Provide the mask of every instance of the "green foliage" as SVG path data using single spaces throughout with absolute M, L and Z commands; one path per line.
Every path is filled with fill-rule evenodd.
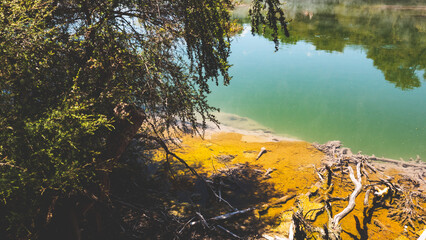
M 275 44 L 276 51 L 278 50 L 279 42 L 279 33 L 283 34 L 287 37 L 290 37 L 287 27 L 287 22 L 279 0 L 252 0 L 252 7 L 249 11 L 249 15 L 251 16 L 252 30 L 252 34 L 259 33 L 265 33 L 266 26 L 270 29 L 269 33 L 270 33 Z M 260 28 L 262 25 L 262 31 Z
M 44 201 L 48 201 L 53 196 L 69 196 L 81 191 L 92 183 L 96 182 L 95 173 L 100 167 L 96 160 L 104 146 L 97 136 L 102 133 L 106 133 L 112 126 L 106 116 L 98 114 L 94 115 L 90 113 L 90 104 L 77 102 L 67 99 L 59 107 L 48 112 L 36 121 L 26 120 L 24 128 L 18 132 L 11 128 L 0 134 L 2 141 L 2 149 L 1 153 L 4 158 L 2 162 L 0 192 L 2 203 L 6 207 L 1 209 L 2 216 L 6 216 L 0 222 L 4 226 L 10 226 L 8 230 L 19 234 L 24 229 L 35 225 L 31 217 L 40 213 L 40 205 Z
M 197 126 L 197 115 L 201 116 L 204 128 L 206 120 L 216 121 L 210 112 L 213 108 L 207 104 L 206 95 L 210 92 L 209 81 L 219 84 L 220 79 L 226 86 L 231 78 L 228 73 L 229 65 L 227 59 L 230 52 L 229 33 L 232 26 L 229 13 L 234 4 L 229 0 L 179 0 L 175 1 L 119 0 L 104 1 L 98 0 L 2 0 L 0 4 L 0 107 L 0 220 L 0 235 L 4 234 L 14 238 L 35 236 L 46 223 L 47 210 L 53 199 L 80 194 L 90 187 L 98 184 L 100 172 L 111 170 L 110 159 L 101 159 L 108 146 L 108 138 L 117 119 L 113 107 L 124 103 L 143 110 L 153 130 L 173 128 L 180 130 Z M 282 17 L 275 19 L 275 13 L 279 13 L 278 1 L 274 1 L 267 23 L 275 26 Z

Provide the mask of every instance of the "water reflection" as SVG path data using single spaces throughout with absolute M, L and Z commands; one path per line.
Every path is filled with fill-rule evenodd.
M 331 52 L 342 52 L 349 45 L 357 45 L 362 47 L 366 52 L 368 58 L 372 59 L 375 67 L 383 72 L 385 79 L 391 83 L 397 88 L 407 90 L 419 87 L 426 78 L 426 5 L 423 0 L 399 1 L 380 1 L 340 0 L 292 0 L 287 2 L 285 7 L 287 14 L 293 20 L 289 25 L 291 38 L 284 37 L 284 33 L 280 33 L 280 41 L 287 44 L 294 44 L 302 40 L 313 44 L 317 50 L 323 50 Z M 247 14 L 248 6 L 245 2 L 234 10 L 234 17 L 244 23 L 248 22 Z M 272 40 L 271 30 L 265 29 L 263 36 L 268 39 Z

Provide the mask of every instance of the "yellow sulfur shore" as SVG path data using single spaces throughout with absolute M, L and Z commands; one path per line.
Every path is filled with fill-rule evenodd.
M 292 210 L 296 210 L 296 201 L 304 208 L 304 212 L 312 210 L 312 218 L 317 227 L 327 223 L 328 219 L 326 212 L 315 212 L 315 209 L 321 208 L 322 204 L 309 197 L 309 193 L 316 192 L 322 193 L 326 191 L 318 184 L 319 180 L 314 167 L 320 168 L 324 154 L 307 142 L 289 139 L 280 141 L 269 137 L 227 132 L 208 132 L 204 138 L 187 135 L 182 137 L 181 147 L 173 149 L 173 152 L 183 159 L 200 173 L 206 176 L 210 176 L 222 169 L 230 168 L 236 164 L 248 164 L 262 169 L 266 172 L 271 172 L 266 180 L 273 188 L 277 197 L 266 200 L 263 204 L 271 204 L 281 196 L 297 195 L 296 197 L 283 204 L 265 209 L 255 211 L 255 215 L 270 224 L 263 232 L 269 236 L 287 237 L 292 214 Z M 404 235 L 413 237 L 414 232 L 418 233 L 425 226 L 419 226 L 414 229 L 406 229 L 399 223 L 387 217 L 388 213 L 385 208 L 378 208 L 369 212 L 363 206 L 364 193 L 361 193 L 356 200 L 356 208 L 342 220 L 341 224 L 343 229 L 342 239 L 362 239 L 366 238 L 360 234 L 367 234 L 369 239 L 403 239 L 404 231 L 412 231 Z M 354 187 L 348 179 L 344 181 L 336 181 L 332 196 L 345 198 L 350 195 Z M 340 212 L 346 205 L 347 201 L 333 202 L 333 214 Z M 164 159 L 164 153 L 158 151 L 156 159 Z M 267 150 L 257 159 L 256 159 L 262 148 Z M 424 207 L 424 203 L 419 203 Z

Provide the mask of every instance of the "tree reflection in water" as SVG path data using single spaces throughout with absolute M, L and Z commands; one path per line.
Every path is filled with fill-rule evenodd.
M 283 32 L 279 37 L 281 42 L 287 44 L 294 44 L 300 41 L 312 43 L 317 49 L 332 52 L 343 52 L 346 46 L 354 45 L 361 46 L 366 52 L 368 58 L 372 59 L 375 67 L 383 72 L 385 79 L 394 84 L 396 88 L 407 90 L 416 88 L 421 86 L 421 78 L 426 79 L 426 39 L 426 4 L 422 1 L 388 1 L 385 5 L 381 1 L 327 0 L 318 1 L 312 0 L 289 0 L 286 7 L 287 14 L 292 20 L 289 25 L 290 37 L 286 38 Z M 249 23 L 246 13 L 247 5 L 243 4 L 235 10 L 234 16 L 242 23 Z M 263 34 L 265 38 L 272 40 L 272 31 L 265 29 Z

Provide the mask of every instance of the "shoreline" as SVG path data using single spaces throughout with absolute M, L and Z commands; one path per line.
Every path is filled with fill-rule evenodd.
M 342 169 L 349 165 L 359 164 L 362 168 L 364 196 L 356 198 L 356 207 L 341 223 L 342 228 L 352 234 L 359 234 L 358 229 L 354 228 L 357 219 L 361 219 L 367 206 L 373 206 L 379 193 L 385 190 L 390 193 L 394 190 L 385 183 L 401 185 L 417 192 L 420 200 L 426 191 L 426 164 L 421 168 L 410 166 L 406 162 L 386 163 L 368 159 L 372 156 L 351 153 L 350 148 L 346 148 L 338 141 L 332 141 L 325 144 L 316 144 L 292 138 L 278 138 L 272 133 L 256 128 L 252 130 L 242 130 L 222 123 L 219 128 L 213 124 L 208 124 L 204 137 L 189 135 L 181 136 L 181 148 L 176 149 L 177 154 L 201 174 L 212 179 L 219 176 L 225 180 L 229 173 L 233 178 L 244 176 L 258 176 L 261 180 L 249 181 L 252 185 L 243 185 L 245 190 L 249 189 L 253 191 L 248 194 L 243 191 L 238 192 L 238 187 L 222 196 L 234 205 L 238 203 L 239 209 L 253 208 L 259 207 L 254 212 L 255 217 L 275 224 L 267 224 L 262 230 L 262 236 L 272 236 L 287 237 L 293 214 L 289 211 L 299 204 L 308 212 L 320 209 L 322 205 L 314 200 L 322 195 L 326 189 L 332 189 L 332 197 L 340 198 L 348 196 L 352 193 L 353 185 L 350 181 L 342 181 L 343 177 L 347 178 L 348 172 L 338 170 L 337 164 L 341 164 Z M 389 216 L 390 212 L 388 208 L 372 207 L 375 214 L 374 222 L 367 223 L 369 228 L 371 239 L 395 239 L 405 234 L 405 225 Z M 327 167 L 331 169 L 333 165 L 337 168 L 332 171 L 334 181 L 329 188 L 324 188 L 319 180 L 328 174 L 324 172 Z M 315 212 L 316 225 L 322 225 L 328 222 L 327 216 L 321 212 Z M 334 212 L 338 213 L 348 205 L 345 201 L 333 202 Z M 418 231 L 423 231 L 421 226 L 417 224 L 413 227 L 413 231 L 410 236 L 420 235 Z M 275 202 L 290 195 L 292 199 L 274 206 Z M 258 199 L 259 193 L 267 193 L 272 194 Z M 399 196 L 408 193 L 398 188 Z M 164 159 L 166 156 L 159 154 L 156 159 Z M 374 233 L 381 232 L 380 238 Z M 383 229 L 394 229 L 387 232 Z M 420 202 L 423 209 L 425 204 Z M 361 169 L 356 171 L 361 174 Z M 371 190 L 374 194 L 369 195 Z
M 255 121 L 249 118 L 240 116 L 235 114 L 220 112 L 215 114 L 220 123 L 218 128 L 215 124 L 208 122 L 207 127 L 205 134 L 207 137 L 212 134 L 221 132 L 230 133 L 238 133 L 247 136 L 247 142 L 253 141 L 256 142 L 266 142 L 289 141 L 296 141 L 307 142 L 311 144 L 319 143 L 317 142 L 312 142 L 301 139 L 294 136 L 284 135 L 280 134 L 276 134 L 271 128 L 266 127 Z M 426 161 L 422 161 L 421 157 L 416 153 L 417 158 L 415 159 L 411 158 L 407 159 L 399 158 L 400 159 L 393 158 L 389 158 L 383 155 L 379 157 L 372 153 L 371 160 L 378 161 L 400 163 L 413 163 L 415 162 L 420 164 L 426 166 Z M 321 144 L 324 144 L 331 141 L 340 141 L 342 140 L 330 139 L 325 142 Z M 351 149 L 345 146 L 341 146 L 347 148 Z M 362 149 L 360 151 L 362 154 Z
M 271 129 L 262 125 L 251 119 L 234 114 L 220 112 L 215 114 L 220 123 L 219 126 L 217 126 L 211 122 L 207 122 L 207 128 L 205 131 L 205 137 L 209 137 L 213 134 L 222 132 L 229 133 L 237 133 L 246 136 L 245 139 L 246 142 L 277 142 L 281 141 L 304 142 L 308 142 L 293 136 L 288 136 L 278 135 L 274 133 Z
M 426 192 L 426 167 L 426 163 L 418 159 L 415 161 L 406 161 L 401 159 L 399 160 L 383 157 L 376 157 L 375 155 L 353 154 L 350 148 L 346 147 L 338 140 L 332 140 L 322 144 L 314 143 L 291 137 L 287 137 L 276 135 L 270 130 L 268 128 L 264 127 L 250 119 L 233 114 L 224 114 L 224 116 L 237 123 L 244 122 L 248 122 L 252 129 L 242 129 L 235 126 L 237 124 L 229 125 L 220 120 L 221 124 L 218 126 L 212 123 L 207 123 L 207 129 L 205 130 L 204 137 L 205 140 L 211 140 L 213 135 L 224 133 L 234 133 L 242 135 L 240 141 L 244 143 L 250 143 L 293 142 L 305 142 L 316 148 L 326 155 L 326 153 L 317 148 L 316 145 L 326 145 L 330 143 L 336 143 L 340 146 L 338 148 L 343 149 L 349 153 L 345 157 L 355 156 L 355 155 L 364 157 L 367 160 L 375 167 L 382 170 L 384 173 L 404 175 L 418 180 L 421 189 Z M 321 162 L 325 162 L 324 158 Z M 224 121 L 228 123 L 231 121 Z

